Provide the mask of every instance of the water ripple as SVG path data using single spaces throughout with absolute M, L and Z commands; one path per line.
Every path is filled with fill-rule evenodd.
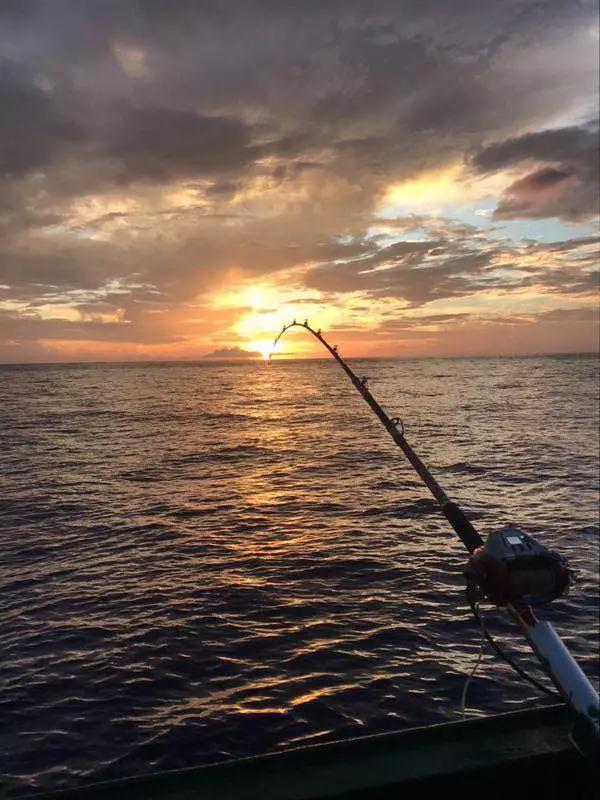
M 0 465 L 4 485 L 0 505 L 2 691 L 0 705 L 4 782 L 12 794 L 244 756 L 306 743 L 455 719 L 465 678 L 478 652 L 478 633 L 464 600 L 461 574 L 465 556 L 430 497 L 332 362 L 289 362 L 267 367 L 263 364 L 86 365 L 58 367 L 0 367 Z M 597 678 L 598 521 L 597 504 L 597 361 L 586 357 L 362 362 L 374 392 L 392 416 L 400 413 L 407 425 L 407 436 L 453 497 L 464 505 L 483 533 L 512 521 L 568 555 L 579 577 L 575 588 L 548 613 L 589 675 Z M 476 713 L 495 713 L 541 701 L 488 653 L 469 693 Z M 492 627 L 532 669 L 535 662 L 512 627 L 500 618 Z

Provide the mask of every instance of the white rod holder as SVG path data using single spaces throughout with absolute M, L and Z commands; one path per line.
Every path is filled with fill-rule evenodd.
M 536 620 L 528 621 L 521 617 L 520 621 L 523 625 L 528 639 L 534 651 L 550 675 L 566 702 L 579 714 L 585 717 L 591 724 L 596 736 L 600 736 L 600 702 L 598 694 L 571 654 L 550 622 Z

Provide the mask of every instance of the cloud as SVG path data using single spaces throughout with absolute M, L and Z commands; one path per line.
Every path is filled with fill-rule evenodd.
M 483 172 L 497 171 L 517 165 L 536 164 L 535 168 L 511 184 L 498 204 L 494 213 L 495 219 L 560 217 L 569 220 L 578 221 L 590 219 L 599 213 L 599 146 L 598 129 L 595 124 L 583 127 L 572 127 L 535 132 L 487 146 L 476 154 L 472 162 L 475 168 Z
M 205 116 L 189 110 L 154 107 L 126 107 L 119 110 L 114 119 L 107 122 L 106 140 L 102 144 L 100 154 L 108 157 L 115 163 L 114 174 L 117 181 L 153 180 L 158 181 L 181 177 L 200 177 L 235 173 L 249 164 L 258 153 L 250 148 L 249 128 L 233 116 Z
M 342 293 L 361 292 L 368 296 L 400 299 L 411 305 L 417 306 L 442 298 L 449 298 L 469 294 L 489 285 L 486 274 L 497 251 L 493 248 L 477 249 L 464 242 L 454 242 L 443 239 L 429 240 L 414 242 L 400 242 L 382 248 L 375 252 L 367 252 L 363 257 L 342 263 L 330 263 L 316 267 L 307 273 L 305 280 L 307 286 L 321 291 Z
M 444 207 L 443 216 L 421 213 L 384 224 L 377 214 L 391 187 L 411 185 L 468 161 L 476 181 L 498 175 L 506 192 L 491 199 L 497 220 L 560 218 L 580 223 L 594 212 L 595 129 L 578 121 L 590 117 L 596 72 L 595 3 L 435 1 L 400 4 L 394 0 L 275 3 L 255 0 L 239 3 L 140 0 L 82 3 L 75 0 L 24 0 L 0 4 L 0 102 L 4 113 L 0 134 L 0 300 L 22 303 L 4 324 L 6 343 L 11 329 L 25 339 L 52 335 L 143 346 L 210 348 L 217 341 L 233 342 L 231 327 L 246 311 L 210 316 L 220 294 L 247 283 L 267 281 L 305 302 L 309 289 L 317 302 L 366 308 L 386 301 L 415 308 L 472 294 L 538 286 L 553 296 L 563 291 L 584 296 L 590 284 L 590 264 L 573 250 L 573 273 L 555 249 L 546 266 L 530 263 L 542 254 L 502 241 L 490 225 Z M 123 310 L 124 324 L 92 326 L 74 317 L 82 303 L 105 303 L 103 315 Z M 73 320 L 31 320 L 31 307 L 69 304 Z M 440 203 L 448 200 L 446 187 L 437 185 Z M 451 198 L 457 209 L 465 195 L 459 191 Z
M 66 154 L 71 147 L 84 142 L 84 130 L 80 120 L 69 115 L 64 107 L 55 103 L 51 92 L 28 68 L 14 62 L 0 58 L 0 106 L 2 110 L 2 133 L 0 137 L 0 175 L 7 177 L 19 176 L 40 168 Z

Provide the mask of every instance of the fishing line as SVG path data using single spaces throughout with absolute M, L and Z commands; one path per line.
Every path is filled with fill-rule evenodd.
M 466 710 L 466 703 L 468 688 L 482 660 L 486 638 L 483 619 L 480 615 L 480 628 L 481 632 L 479 653 L 476 661 L 472 669 L 465 682 L 462 693 L 460 706 L 461 716 L 464 717 Z
M 469 603 L 471 610 L 483 633 L 486 640 L 499 657 L 503 659 L 519 676 L 530 683 L 536 688 L 555 700 L 563 702 L 563 699 L 559 693 L 549 688 L 521 667 L 503 648 L 490 633 L 485 623 L 483 616 L 480 611 L 478 604 L 469 597 Z

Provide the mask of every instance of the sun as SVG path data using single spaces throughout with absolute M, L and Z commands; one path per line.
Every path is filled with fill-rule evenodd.
M 272 352 L 273 350 L 273 342 L 263 339 L 257 339 L 245 343 L 245 347 L 251 351 L 260 353 L 262 359 L 267 360 Z
M 212 298 L 212 307 L 217 310 L 238 311 L 239 315 L 232 322 L 227 332 L 228 342 L 254 353 L 264 361 L 273 353 L 283 358 L 311 356 L 318 347 L 307 336 L 292 336 L 293 346 L 290 350 L 290 342 L 279 341 L 277 347 L 273 347 L 274 338 L 282 330 L 282 326 L 296 318 L 301 319 L 308 318 L 318 327 L 325 329 L 330 325 L 339 322 L 344 315 L 344 310 L 325 306 L 315 291 L 301 288 L 292 283 L 288 286 L 243 282 L 235 285 L 231 284 Z

